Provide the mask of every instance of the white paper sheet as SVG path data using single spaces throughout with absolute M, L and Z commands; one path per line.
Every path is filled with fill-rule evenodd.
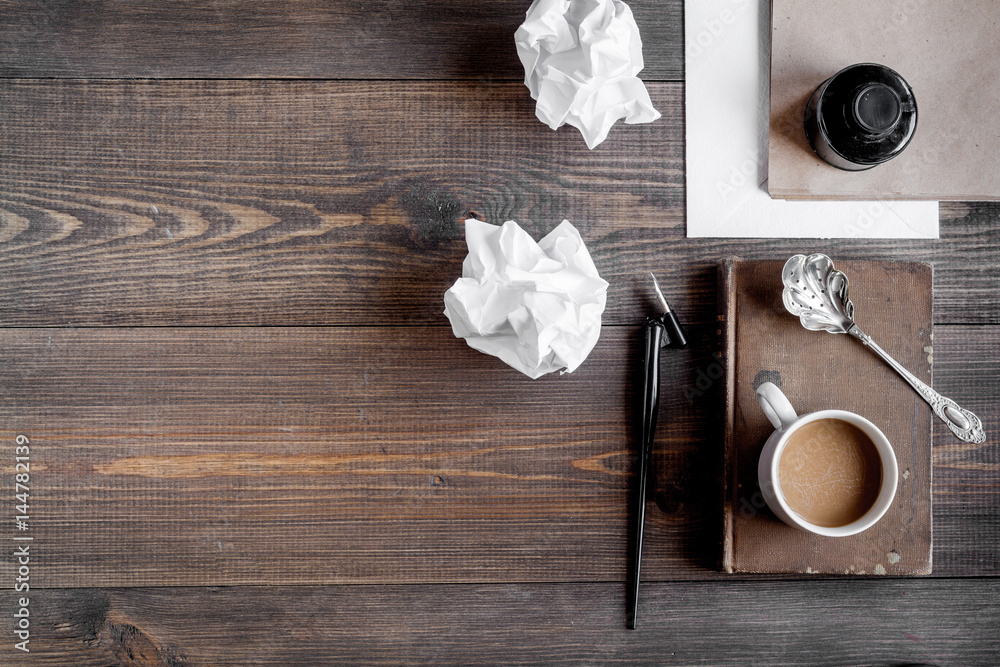
M 864 201 L 788 201 L 771 199 L 766 190 L 769 112 L 770 0 L 685 0 L 687 235 L 691 237 L 879 238 L 938 238 L 938 202 Z
M 538 243 L 513 220 L 497 226 L 469 218 L 465 223 L 469 253 L 463 264 L 463 274 L 445 294 L 445 314 L 451 322 L 454 334 L 479 351 L 495 356 L 533 379 L 556 370 L 572 372 L 586 359 L 599 338 L 608 283 L 601 279 L 578 231 L 566 219 Z
M 627 124 L 651 122 L 661 117 L 655 109 L 643 83 L 636 75 L 643 69 L 642 45 L 638 29 L 629 7 L 620 0 L 534 0 L 526 14 L 526 19 L 515 33 L 517 51 L 525 70 L 525 83 L 536 102 L 536 117 L 554 130 L 566 123 L 577 127 L 583 135 L 588 147 L 592 149 L 605 140 L 612 125 L 623 117 Z

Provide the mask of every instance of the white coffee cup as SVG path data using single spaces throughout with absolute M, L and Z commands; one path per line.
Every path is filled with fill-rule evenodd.
M 761 407 L 775 429 L 763 448 L 758 465 L 758 475 L 761 491 L 768 506 L 786 524 L 815 534 L 832 537 L 843 537 L 856 534 L 874 525 L 885 513 L 893 501 L 897 486 L 898 466 L 894 452 L 887 438 L 874 424 L 857 414 L 841 410 L 823 410 L 800 417 L 796 414 L 789 401 L 775 384 L 768 382 L 760 385 L 756 393 Z M 779 460 L 791 435 L 804 425 L 820 419 L 836 419 L 852 424 L 868 436 L 875 445 L 882 463 L 882 478 L 880 491 L 872 507 L 858 519 L 846 525 L 833 527 L 819 526 L 808 522 L 789 507 L 782 494 L 779 473 Z

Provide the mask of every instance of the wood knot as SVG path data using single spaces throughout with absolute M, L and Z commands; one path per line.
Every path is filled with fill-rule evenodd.
M 463 223 L 469 219 L 474 219 L 485 222 L 487 218 L 482 214 L 477 211 L 473 210 L 469 210 L 459 218 L 459 221 Z
M 186 664 L 183 660 L 165 651 L 155 639 L 134 625 L 124 622 L 114 622 L 109 620 L 101 629 L 100 636 L 100 644 L 107 646 L 121 665 L 136 666 L 181 667 Z

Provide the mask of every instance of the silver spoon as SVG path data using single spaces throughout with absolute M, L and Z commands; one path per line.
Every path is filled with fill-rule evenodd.
M 783 301 L 788 312 L 799 317 L 802 325 L 808 330 L 850 334 L 872 350 L 907 381 L 932 408 L 934 412 L 960 440 L 977 444 L 985 442 L 986 436 L 980 419 L 970 411 L 960 407 L 952 400 L 941 395 L 914 376 L 896 361 L 854 323 L 854 307 L 848 295 L 848 281 L 845 274 L 835 269 L 832 260 L 825 255 L 817 253 L 808 256 L 796 255 L 788 259 L 782 271 Z

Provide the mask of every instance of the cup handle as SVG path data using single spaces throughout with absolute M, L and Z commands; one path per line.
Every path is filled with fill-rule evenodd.
M 765 382 L 759 386 L 756 392 L 759 403 L 763 411 L 775 429 L 782 429 L 793 423 L 798 417 L 789 401 L 777 386 L 770 382 Z

